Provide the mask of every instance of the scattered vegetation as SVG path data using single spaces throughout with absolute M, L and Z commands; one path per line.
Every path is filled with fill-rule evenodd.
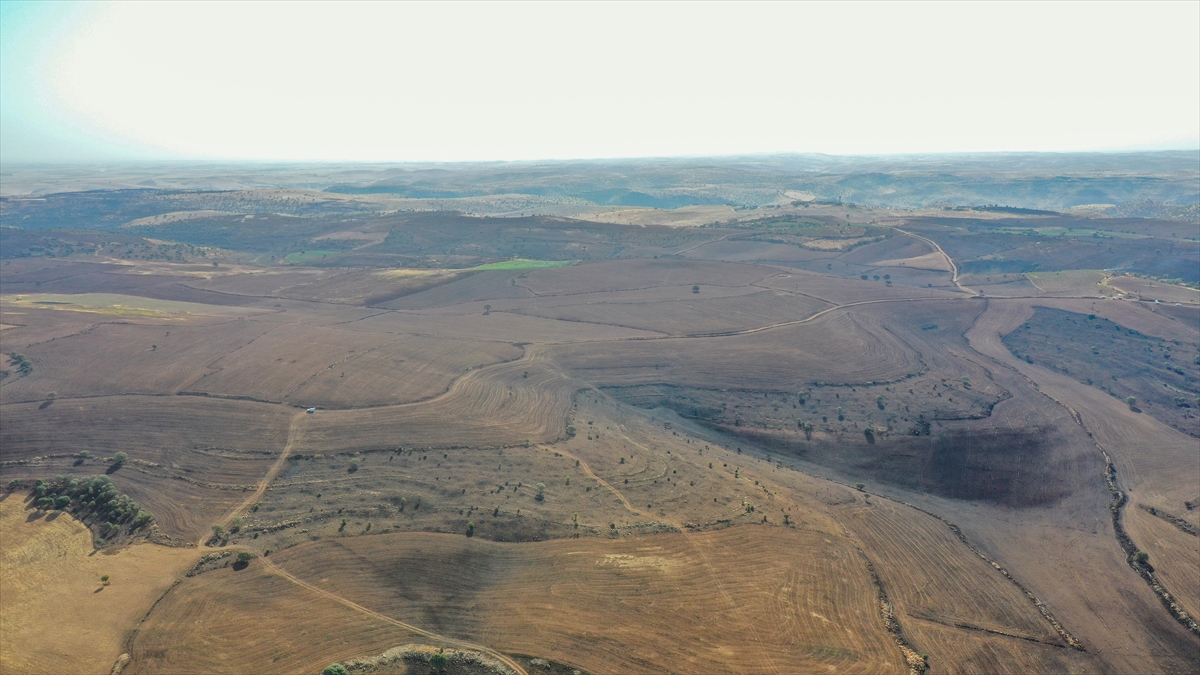
M 1032 318 L 1003 338 L 1004 345 L 1017 357 L 1062 373 L 1086 385 L 1098 388 L 1126 403 L 1130 408 L 1150 415 L 1190 435 L 1200 437 L 1200 364 L 1196 360 L 1200 345 L 1150 336 L 1101 317 L 1039 307 Z

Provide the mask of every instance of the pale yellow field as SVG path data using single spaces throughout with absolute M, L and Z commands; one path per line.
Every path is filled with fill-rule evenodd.
M 112 553 L 94 552 L 88 530 L 66 513 L 30 520 L 21 494 L 11 494 L 0 501 L 0 672 L 63 674 L 109 673 L 117 657 L 124 651 L 124 640 L 129 629 L 149 610 L 155 601 L 196 559 L 195 549 L 174 549 L 145 543 Z M 99 577 L 110 574 L 110 585 L 102 586 Z

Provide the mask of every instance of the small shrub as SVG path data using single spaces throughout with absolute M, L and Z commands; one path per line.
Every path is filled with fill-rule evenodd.
M 430 667 L 439 672 L 443 672 L 447 667 L 449 662 L 447 657 L 441 653 L 432 654 L 429 660 Z
M 335 663 L 328 666 L 322 671 L 322 675 L 349 675 L 349 671 L 341 663 Z M 216 266 L 215 261 L 213 266 Z

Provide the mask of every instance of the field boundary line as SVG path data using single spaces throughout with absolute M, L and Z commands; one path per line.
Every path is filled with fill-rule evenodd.
M 1034 637 L 990 629 L 963 622 L 951 622 L 938 620 L 930 617 L 908 612 L 906 615 L 916 620 L 939 624 L 944 626 L 987 633 L 1035 643 L 1059 649 L 1066 649 L 1065 645 L 1044 641 Z
M 883 621 L 885 630 L 893 639 L 899 648 L 909 669 L 910 675 L 922 675 L 928 670 L 928 662 L 913 649 L 912 645 L 904 634 L 901 624 L 895 614 L 894 608 L 872 561 L 860 547 L 856 546 L 856 550 L 864 562 L 877 594 L 877 604 L 881 620 Z

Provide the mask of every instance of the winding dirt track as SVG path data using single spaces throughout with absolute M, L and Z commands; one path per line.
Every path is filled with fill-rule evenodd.
M 271 572 L 299 586 L 328 598 L 348 608 L 405 629 L 444 645 L 485 653 L 503 663 L 520 675 L 528 675 L 527 671 L 517 662 L 503 654 L 485 646 L 440 635 L 376 612 L 342 597 L 303 581 L 274 564 L 269 558 L 264 557 L 260 560 Z M 259 500 L 284 467 L 296 443 L 298 428 L 308 414 L 300 410 L 293 417 L 289 426 L 287 442 L 276 461 L 259 481 L 255 491 L 227 514 L 219 523 L 225 527 L 237 516 Z M 427 405 L 435 400 L 451 397 L 460 392 L 465 380 L 478 378 L 479 370 L 458 379 L 446 392 L 432 400 L 410 405 Z M 199 550 L 203 550 L 210 535 L 202 533 L 196 543 Z M 632 510 L 627 500 L 613 488 L 597 478 L 618 496 Z M 527 361 L 531 358 L 528 352 L 520 361 Z M 502 367 L 511 364 L 495 364 Z
M 904 230 L 894 226 L 893 229 L 909 236 L 920 240 L 930 245 L 940 254 L 944 257 L 948 265 L 950 265 L 952 272 L 952 281 L 958 289 L 973 296 L 978 294 L 977 292 L 960 284 L 959 281 L 959 268 L 952 258 L 943 250 L 941 246 L 934 241 L 925 237 Z
M 648 518 L 647 514 L 635 508 L 622 493 L 592 471 L 586 461 L 563 449 L 552 450 L 563 455 L 568 458 L 576 460 L 579 464 L 579 466 L 588 477 L 596 481 L 603 486 L 618 498 L 627 510 L 636 515 Z M 552 449 L 547 447 L 542 448 L 549 451 Z
M 270 484 L 283 468 L 292 450 L 297 429 L 306 414 L 305 412 L 298 412 L 291 421 L 289 427 L 287 441 L 279 457 L 259 481 L 255 491 L 227 514 L 219 523 L 223 527 L 227 527 L 232 520 L 253 504 L 259 501 Z M 202 549 L 210 536 L 202 532 L 196 543 L 198 549 Z

